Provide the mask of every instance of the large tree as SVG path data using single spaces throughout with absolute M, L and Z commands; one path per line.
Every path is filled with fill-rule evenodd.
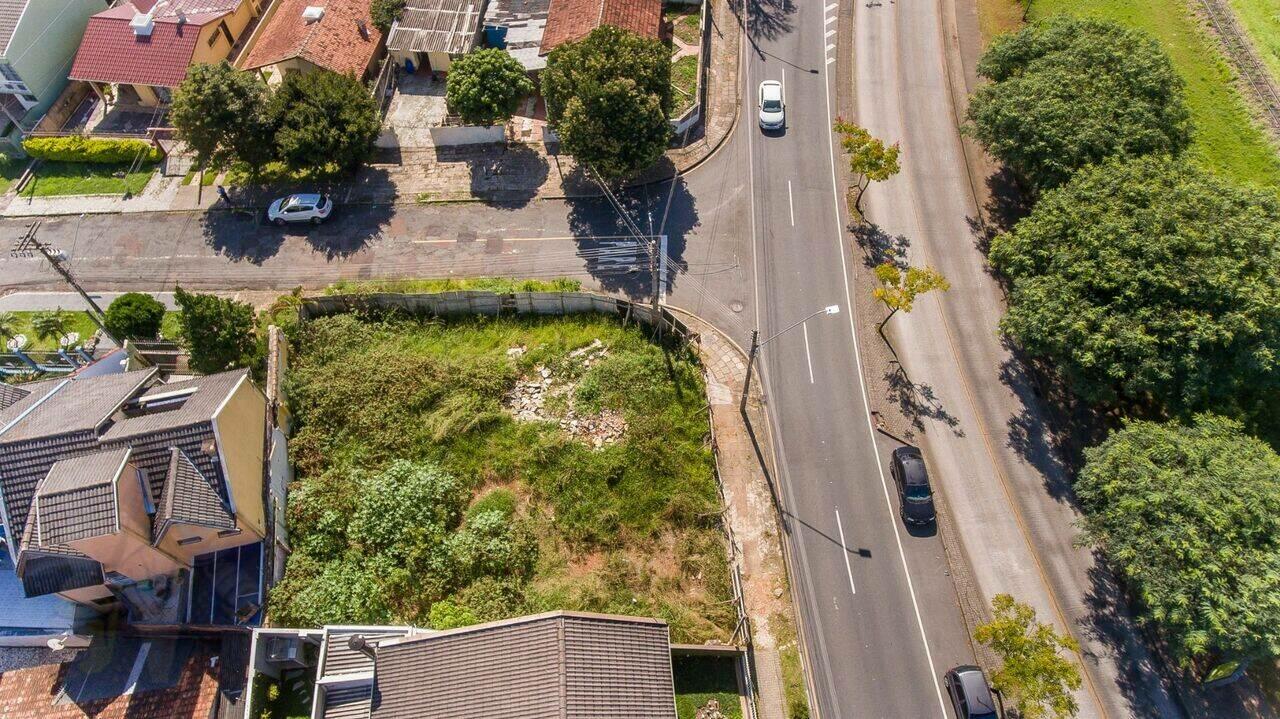
M 233 161 L 241 161 L 256 169 L 270 159 L 272 154 L 270 121 L 266 112 L 268 93 L 267 85 L 257 74 L 236 70 L 225 61 L 215 64 L 199 64 L 192 67 L 174 94 L 169 116 L 179 138 L 193 150 L 201 167 L 228 164 Z
M 141 339 L 150 340 L 156 337 L 161 327 L 165 312 L 165 306 L 150 294 L 139 292 L 129 292 L 116 297 L 108 307 L 105 313 L 105 325 L 108 332 L 117 340 L 132 339 Z
M 565 150 L 610 181 L 625 179 L 650 166 L 660 158 L 670 140 L 671 129 L 668 117 L 671 108 L 670 55 L 663 43 L 611 26 L 601 26 L 581 40 L 563 45 L 552 51 L 542 77 L 542 88 L 547 101 L 548 117 L 560 138 Z
M 1137 156 L 1154 152 L 1177 153 L 1189 145 L 1191 124 L 1183 96 L 1183 82 L 1154 38 L 1103 20 L 1057 17 L 997 38 L 979 61 L 978 72 L 991 81 L 974 93 L 968 112 L 971 133 L 996 157 L 1040 190 L 1063 184 L 1075 171 L 1114 156 Z
M 380 121 L 376 102 L 364 85 L 355 78 L 325 70 L 287 75 L 271 98 L 271 113 L 276 127 L 275 140 L 279 157 L 285 164 L 294 169 L 324 169 L 334 165 L 340 170 L 352 170 L 369 158 L 380 130 Z
M 1202 657 L 1244 660 L 1280 654 L 1280 456 L 1258 439 L 1245 435 L 1236 421 L 1213 415 L 1198 415 L 1191 424 L 1132 422 L 1086 453 L 1086 464 L 1075 487 L 1085 509 L 1085 539 L 1102 550 L 1137 594 L 1142 618 L 1157 623 L 1183 662 Z
M 449 109 L 461 116 L 465 123 L 479 125 L 491 125 L 507 121 L 514 114 L 520 100 L 534 91 L 534 86 L 521 63 L 504 50 L 496 48 L 483 48 L 475 50 L 452 62 L 447 78 L 446 98 Z
M 181 310 L 179 321 L 181 340 L 190 353 L 189 365 L 198 373 L 208 374 L 235 368 L 252 366 L 257 360 L 257 344 L 253 306 L 227 298 L 221 298 L 214 295 L 189 293 L 178 286 L 175 290 L 175 299 Z
M 1274 400 L 1280 381 L 1280 203 L 1272 192 L 1238 186 L 1184 162 L 1159 156 L 1125 162 L 1114 161 L 1081 172 L 1071 183 L 1045 194 L 1013 231 L 993 239 L 990 261 L 1013 282 L 1002 329 L 1032 354 L 1048 359 L 1086 401 L 1105 404 L 1121 402 L 1143 409 L 1181 414 L 1210 408 L 1231 413 L 1253 413 Z
M 1071 693 L 1081 686 L 1082 680 L 1078 667 L 1071 659 L 1061 654 L 1062 649 L 1071 652 L 1078 651 L 1078 644 L 1067 634 L 1059 634 L 1053 625 L 1037 622 L 1034 607 L 1016 601 L 1010 594 L 997 594 L 992 601 L 992 620 L 975 628 L 974 639 L 991 648 L 1001 661 L 1001 666 L 993 675 L 993 686 L 1016 708 L 1021 719 L 1065 719 L 1076 714 L 1079 708 Z

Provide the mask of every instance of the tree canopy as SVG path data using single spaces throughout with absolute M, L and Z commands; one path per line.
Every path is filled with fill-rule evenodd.
M 1178 153 L 1190 143 L 1191 120 L 1183 97 L 1183 84 L 1169 58 L 1152 37 L 1104 20 L 1057 17 L 996 38 L 980 60 L 978 72 L 991 81 L 974 92 L 968 112 L 969 130 L 989 152 L 1040 190 L 1064 184 L 1076 170 L 1114 156 L 1138 156 L 1150 153 Z
M 660 158 L 670 140 L 671 129 L 668 117 L 671 108 L 670 51 L 659 41 L 608 25 L 595 29 L 583 39 L 557 47 L 550 54 L 542 78 L 542 89 L 547 101 L 548 118 L 555 128 L 566 151 L 610 181 L 624 179 L 650 166 Z
M 1082 172 L 1067 185 L 1046 193 L 1015 229 L 992 240 L 990 261 L 1013 282 L 1002 329 L 1033 355 L 1048 358 L 1085 400 L 1095 403 L 1129 402 L 1140 408 L 1178 413 L 1209 409 L 1231 413 L 1251 413 L 1273 400 L 1280 381 L 1280 203 L 1273 194 L 1235 185 L 1184 162 L 1163 157 L 1150 157 L 1126 162 L 1114 161 Z
M 325 70 L 287 75 L 271 97 L 271 112 L 276 128 L 275 141 L 278 158 L 291 168 L 324 168 L 331 165 L 344 170 L 352 169 L 370 157 L 380 129 L 377 104 L 363 84 L 355 78 Z
M 255 333 L 255 319 L 252 306 L 229 298 L 221 298 L 214 295 L 189 293 L 178 286 L 175 290 L 175 299 L 181 310 L 179 321 L 181 339 L 190 353 L 189 365 L 198 373 L 207 374 L 238 368 L 251 366 L 257 359 L 257 341 Z
M 400 18 L 406 6 L 406 0 L 371 0 L 369 6 L 370 16 L 375 27 L 384 33 L 388 32 L 394 22 Z
M 851 170 L 857 178 L 857 193 L 854 208 L 861 213 L 861 199 L 871 181 L 879 182 L 889 179 L 900 172 L 900 147 L 898 143 L 887 145 L 881 140 L 872 136 L 868 130 L 840 118 L 832 127 L 841 137 L 841 145 L 848 156 Z
M 992 601 L 992 620 L 975 628 L 974 639 L 990 647 L 1001 660 L 1001 668 L 992 675 L 992 685 L 1015 706 L 1021 719 L 1065 719 L 1076 714 L 1078 707 L 1071 693 L 1082 685 L 1081 673 L 1075 663 L 1060 654 L 1061 649 L 1070 652 L 1078 650 L 1078 644 L 1068 634 L 1059 634 L 1052 625 L 1037 622 L 1035 608 L 1018 602 L 1009 594 L 997 594 Z
M 521 63 L 504 50 L 496 48 L 479 48 L 452 62 L 447 78 L 446 97 L 449 109 L 459 114 L 467 124 L 491 125 L 507 121 L 512 117 L 520 100 L 534 91 L 534 86 Z
M 236 70 L 224 61 L 214 64 L 197 64 L 192 67 L 174 94 L 169 116 L 179 138 L 193 150 L 201 166 L 224 165 L 237 160 L 256 168 L 268 160 L 272 154 L 270 121 L 266 114 L 268 88 L 258 74 Z
M 1236 421 L 1213 415 L 1197 415 L 1190 424 L 1136 421 L 1129 424 L 1089 451 L 1075 488 L 1085 508 L 1085 540 L 1101 549 L 1139 597 L 1141 618 L 1157 623 L 1183 662 L 1206 656 L 1243 660 L 1280 654 L 1280 457 L 1262 441 L 1244 434 Z
M 132 339 L 154 339 L 159 332 L 165 314 L 165 306 L 149 294 L 138 292 L 131 292 L 120 295 L 111 302 L 105 313 L 105 325 L 108 332 L 117 340 Z
M 873 296 L 889 309 L 891 313 L 879 324 L 881 329 L 897 311 L 912 312 L 916 297 L 934 290 L 948 291 L 951 285 L 941 273 L 931 268 L 910 266 L 903 268 L 889 262 L 876 266 L 875 274 L 882 286 L 873 289 Z

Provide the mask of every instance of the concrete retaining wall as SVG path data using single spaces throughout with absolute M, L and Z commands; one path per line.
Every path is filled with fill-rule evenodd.
M 442 126 L 429 128 L 432 141 L 435 146 L 449 146 L 494 143 L 500 144 L 506 142 L 506 130 L 505 125 L 481 126 L 461 125 L 457 126 Z

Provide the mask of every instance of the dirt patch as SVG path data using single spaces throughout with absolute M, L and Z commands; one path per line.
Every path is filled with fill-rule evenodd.
M 616 442 L 624 435 L 627 425 L 621 413 L 607 408 L 593 413 L 580 412 L 575 399 L 578 380 L 587 370 L 608 356 L 609 350 L 600 339 L 595 339 L 591 344 L 568 353 L 566 366 L 553 369 L 544 365 L 536 365 L 531 372 L 521 377 L 509 393 L 504 397 L 503 407 L 519 421 L 541 421 L 558 423 L 562 431 L 574 438 L 587 443 L 597 450 Z M 514 359 L 523 356 L 527 348 L 517 345 L 507 350 L 507 357 Z

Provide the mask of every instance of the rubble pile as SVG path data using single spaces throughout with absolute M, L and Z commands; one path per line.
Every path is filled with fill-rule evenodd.
M 504 397 L 503 406 L 518 420 L 556 422 L 562 430 L 574 438 L 589 443 L 595 450 L 617 442 L 626 430 L 626 421 L 619 412 L 609 409 L 587 415 L 579 413 L 573 404 L 576 382 L 558 376 L 549 368 L 543 365 L 536 365 L 531 373 L 518 379 L 510 392 Z M 608 354 L 608 349 L 598 337 L 590 345 L 571 351 L 568 356 L 569 361 L 579 366 L 571 374 L 579 377 Z M 527 348 L 519 346 L 507 349 L 507 356 L 513 360 L 523 356 Z
M 696 711 L 695 715 L 695 719 L 726 719 L 726 715 L 720 710 L 718 699 L 712 698 L 704 706 Z

